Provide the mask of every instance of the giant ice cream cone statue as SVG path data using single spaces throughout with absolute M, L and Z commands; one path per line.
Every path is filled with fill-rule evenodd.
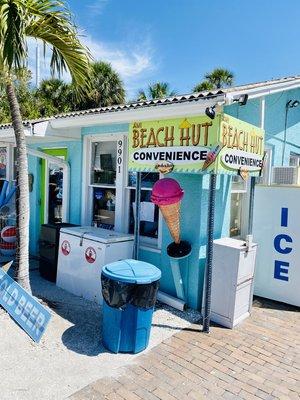
M 156 182 L 153 188 L 152 192 L 151 201 L 159 207 L 166 222 L 169 229 L 171 235 L 175 243 L 178 244 L 180 243 L 180 203 L 184 193 L 177 181 L 171 178 L 165 178 Z
M 180 268 L 179 260 L 188 257 L 191 251 L 191 246 L 189 242 L 180 240 L 180 206 L 184 193 L 184 192 L 177 181 L 171 178 L 163 178 L 155 183 L 152 190 L 151 201 L 159 207 L 169 229 L 171 235 L 174 241 L 167 246 L 167 253 L 170 257 L 170 262 L 177 295 L 179 299 L 185 300 L 185 293 Z

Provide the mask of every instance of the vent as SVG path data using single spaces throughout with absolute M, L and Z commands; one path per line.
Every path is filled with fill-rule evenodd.
M 286 167 L 273 167 L 272 172 L 272 184 L 281 185 L 300 185 L 300 168 L 295 166 L 290 166 Z

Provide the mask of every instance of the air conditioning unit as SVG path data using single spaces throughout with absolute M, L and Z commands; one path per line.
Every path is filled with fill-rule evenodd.
M 272 170 L 272 184 L 279 185 L 300 185 L 300 167 L 296 166 L 289 166 L 285 167 L 273 167 Z

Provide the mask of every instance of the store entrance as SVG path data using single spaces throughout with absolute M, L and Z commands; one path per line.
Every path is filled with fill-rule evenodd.
M 64 218 L 63 213 L 63 204 L 64 200 L 63 191 L 63 183 L 64 177 L 62 166 L 51 161 L 51 162 L 42 159 L 41 205 L 41 224 L 46 223 L 54 224 L 63 222 Z M 57 149 L 44 149 L 43 151 L 48 154 L 64 160 L 67 158 L 67 149 L 63 148 Z

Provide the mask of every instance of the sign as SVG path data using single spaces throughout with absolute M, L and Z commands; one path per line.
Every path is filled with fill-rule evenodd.
M 240 168 L 246 169 L 252 175 L 258 175 L 261 168 L 264 152 L 263 142 L 264 138 L 263 130 L 245 122 L 224 114 L 219 114 L 212 120 L 206 116 L 195 116 L 183 118 L 153 121 L 133 122 L 129 129 L 129 171 L 144 171 L 148 172 L 155 171 L 166 173 L 173 171 L 183 173 L 216 173 L 238 175 Z
M 96 259 L 96 252 L 94 248 L 92 247 L 88 247 L 85 252 L 85 257 L 87 262 L 90 263 L 94 263 Z
M 51 316 L 50 312 L 16 282 L 0 267 L 0 303 L 10 315 L 25 331 L 35 342 L 39 342 L 50 320 Z
M 66 256 L 70 254 L 71 248 L 69 241 L 65 240 L 64 240 L 61 245 L 61 250 L 63 254 L 64 255 Z
M 258 243 L 258 249 L 256 266 L 254 294 L 290 304 L 300 306 L 300 266 L 299 262 L 300 256 L 300 233 L 299 229 L 300 221 L 299 209 L 300 197 L 300 188 L 294 187 L 272 187 L 257 186 L 255 197 L 254 222 L 253 231 L 254 240 Z

